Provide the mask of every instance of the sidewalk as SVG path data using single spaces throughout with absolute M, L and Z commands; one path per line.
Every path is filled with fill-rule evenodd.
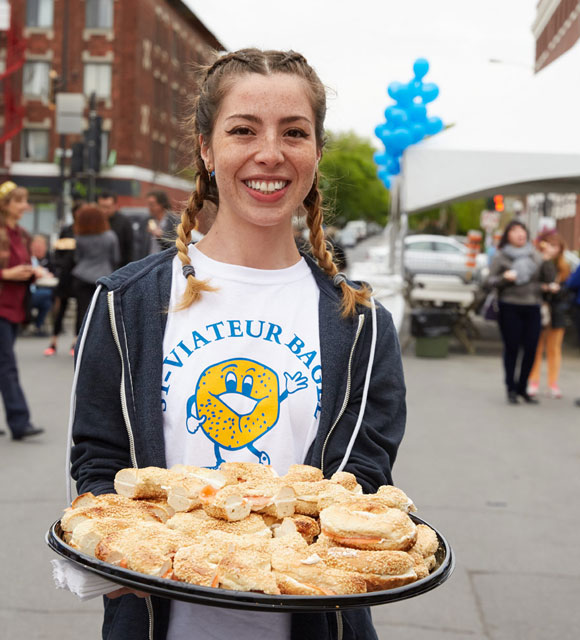
M 501 378 L 501 351 L 494 325 L 484 325 L 484 341 L 477 341 L 477 355 L 469 356 L 454 342 L 447 359 L 416 358 L 411 340 L 403 352 L 408 391 L 408 427 L 394 470 L 395 483 L 411 495 L 419 508 L 418 515 L 441 530 L 454 548 L 457 562 L 454 576 L 438 589 L 415 599 L 375 608 L 373 614 L 381 640 L 572 640 L 580 627 L 580 547 L 576 539 L 580 524 L 578 500 L 580 493 L 580 411 L 571 401 L 580 394 L 580 352 L 568 349 L 564 357 L 561 385 L 565 396 L 562 400 L 541 399 L 541 406 L 507 406 Z M 76 640 L 80 634 L 87 639 L 100 637 L 101 601 L 81 603 L 74 595 L 54 589 L 49 562 L 55 556 L 44 544 L 44 534 L 51 523 L 59 517 L 65 505 L 64 458 L 73 359 L 64 352 L 51 359 L 41 357 L 47 340 L 26 337 L 17 343 L 21 377 L 36 422 L 48 432 L 31 442 L 14 443 L 6 436 L 0 438 L 0 505 L 4 514 L 0 526 L 0 561 L 4 574 L 0 584 L 0 638 L 30 640 Z

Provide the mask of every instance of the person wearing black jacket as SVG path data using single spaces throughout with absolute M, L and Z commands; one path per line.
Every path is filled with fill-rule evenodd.
M 116 233 L 119 243 L 121 261 L 119 266 L 124 266 L 133 260 L 133 232 L 132 225 L 129 219 L 127 218 L 117 210 L 117 195 L 111 192 L 103 191 L 97 196 L 97 204 L 100 209 L 108 217 L 111 230 Z
M 213 448 L 197 403 L 192 411 L 191 396 L 207 362 L 229 372 L 216 377 L 224 407 L 218 414 L 250 415 L 240 401 L 261 413 L 269 432 L 247 429 L 257 446 L 223 447 L 224 458 L 271 464 L 280 476 L 295 462 L 317 466 L 328 479 L 338 470 L 352 473 L 367 494 L 392 481 L 391 471 L 406 424 L 405 386 L 398 337 L 390 313 L 372 299 L 369 288 L 347 280 L 334 264 L 323 234 L 318 168 L 324 137 L 325 90 L 314 71 L 300 54 L 250 49 L 219 56 L 213 64 L 199 70 L 198 99 L 191 128 L 196 184 L 178 227 L 175 247 L 135 262 L 102 279 L 84 323 L 76 359 L 71 473 L 79 493 L 112 493 L 115 475 L 123 467 L 172 466 L 178 457 L 184 463 L 210 467 L 220 462 L 218 447 Z M 233 636 L 245 640 L 263 636 L 280 640 L 377 640 L 369 609 L 294 614 L 214 609 L 157 597 L 138 598 L 126 589 L 115 589 L 106 596 L 103 635 L 107 640 L 175 640 Z M 306 211 L 312 257 L 300 253 L 293 239 L 292 218 L 301 205 Z M 217 217 L 205 236 L 193 246 L 189 240 L 207 200 L 217 204 Z M 260 386 L 260 371 L 271 371 L 283 385 Z

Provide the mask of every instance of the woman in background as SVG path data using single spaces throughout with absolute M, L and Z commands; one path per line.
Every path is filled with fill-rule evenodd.
M 541 235 L 536 244 L 546 261 L 545 268 L 547 273 L 551 270 L 554 281 L 549 284 L 542 285 L 545 300 L 544 304 L 549 310 L 549 317 L 546 324 L 542 329 L 539 340 L 533 367 L 529 377 L 528 392 L 529 396 L 537 396 L 539 389 L 540 373 L 544 350 L 546 354 L 549 392 L 552 398 L 561 398 L 562 394 L 558 383 L 562 356 L 562 346 L 566 323 L 566 290 L 560 287 L 570 275 L 570 267 L 564 257 L 565 244 L 561 236 L 553 230 Z
M 116 235 L 111 229 L 106 215 L 95 205 L 88 204 L 83 206 L 78 210 L 73 228 L 76 239 L 75 265 L 72 271 L 73 281 L 73 290 L 77 300 L 76 335 L 79 334 L 83 319 L 96 289 L 96 280 L 113 272 L 120 263 L 120 254 L 119 243 Z
M 503 359 L 507 396 L 509 404 L 518 404 L 520 396 L 526 403 L 534 404 L 538 403 L 537 398 L 528 394 L 527 389 L 528 378 L 533 365 L 541 329 L 540 308 L 542 297 L 541 282 L 550 283 L 551 277 L 543 267 L 544 260 L 529 241 L 529 234 L 524 224 L 516 220 L 512 220 L 505 229 L 491 264 L 488 284 L 497 288 L 499 303 L 499 326 L 504 346 Z M 519 373 L 515 373 L 519 359 Z
M 37 273 L 30 260 L 30 235 L 18 224 L 23 214 L 29 207 L 27 190 L 9 181 L 0 185 L 0 390 L 4 404 L 7 423 L 11 431 L 13 440 L 19 440 L 41 434 L 44 430 L 31 424 L 29 409 L 24 394 L 20 385 L 14 346 L 19 326 L 26 320 L 27 297 L 29 285 Z

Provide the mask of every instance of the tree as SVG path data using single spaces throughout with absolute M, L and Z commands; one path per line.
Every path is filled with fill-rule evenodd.
M 350 132 L 336 134 L 330 133 L 320 164 L 320 185 L 327 211 L 326 222 L 343 226 L 349 220 L 363 219 L 384 225 L 387 219 L 389 200 L 389 194 L 377 176 L 373 155 L 375 150 L 368 140 Z
M 416 231 L 421 231 L 429 233 L 435 232 L 444 233 L 452 235 L 465 235 L 468 231 L 480 229 L 480 212 L 486 208 L 486 203 L 485 199 L 477 199 L 473 200 L 453 203 L 444 207 L 427 211 L 417 214 L 413 214 L 409 216 L 409 224 L 410 228 Z

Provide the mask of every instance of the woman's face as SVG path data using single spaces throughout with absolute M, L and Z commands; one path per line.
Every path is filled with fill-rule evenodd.
M 216 119 L 211 141 L 207 146 L 202 140 L 202 156 L 207 166 L 214 170 L 219 193 L 219 205 L 218 216 L 230 223 L 259 227 L 275 227 L 290 230 L 292 216 L 311 189 L 320 155 L 315 139 L 314 116 L 304 80 L 290 74 L 275 74 L 271 76 L 248 74 L 236 80 L 225 95 Z
M 527 234 L 525 230 L 521 225 L 515 225 L 509 230 L 507 238 L 509 243 L 514 246 L 519 247 L 524 246 L 527 242 Z
M 546 242 L 544 245 L 542 252 L 546 260 L 552 260 L 556 258 L 560 253 L 560 246 L 556 245 Z
M 30 206 L 28 202 L 27 195 L 19 195 L 11 198 L 5 208 L 8 220 L 15 223 L 19 222 L 22 217 L 23 213 L 28 210 Z

